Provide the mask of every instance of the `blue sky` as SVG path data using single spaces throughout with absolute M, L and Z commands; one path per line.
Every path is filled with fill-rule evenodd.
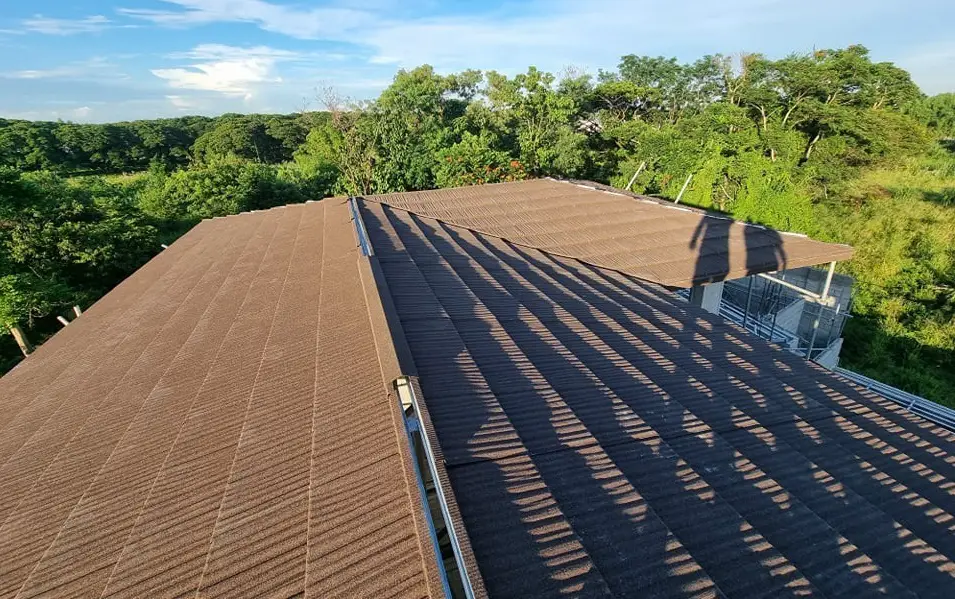
M 928 94 L 955 90 L 955 3 L 950 0 L 667 0 L 585 0 L 445 2 L 434 0 L 357 0 L 350 2 L 271 0 L 0 0 L 0 117 L 97 122 L 189 114 L 219 114 L 225 112 L 290 112 L 318 105 L 318 90 L 331 87 L 341 96 L 357 99 L 373 98 L 391 79 L 397 69 L 427 63 L 446 73 L 467 68 L 493 69 L 513 75 L 531 65 L 558 73 L 569 67 L 595 72 L 599 68 L 612 69 L 622 54 L 667 55 L 689 61 L 707 53 L 761 52 L 775 58 L 796 51 L 861 43 L 869 47 L 876 60 L 890 60 L 908 69 Z

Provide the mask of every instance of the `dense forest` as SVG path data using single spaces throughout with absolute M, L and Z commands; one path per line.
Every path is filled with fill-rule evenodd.
M 693 175 L 682 201 L 747 220 L 857 246 L 857 258 L 839 266 L 858 280 L 842 363 L 867 375 L 955 406 L 955 227 L 955 93 L 926 97 L 906 72 L 890 63 L 874 63 L 861 45 L 771 59 L 760 55 L 706 56 L 692 63 L 628 54 L 614 70 L 588 74 L 569 70 L 559 77 L 532 68 L 514 77 L 474 70 L 443 76 L 427 66 L 400 72 L 375 101 L 356 103 L 323 93 L 324 110 L 291 115 L 224 115 L 216 118 L 190 117 L 98 125 L 0 120 L 0 325 L 12 333 L 0 339 L 0 373 L 21 359 L 20 348 L 40 342 L 61 327 L 56 317 L 70 318 L 72 305 L 88 306 L 200 219 L 337 194 L 381 193 L 552 176 L 588 179 L 623 187 L 640 168 L 633 190 L 672 199 Z

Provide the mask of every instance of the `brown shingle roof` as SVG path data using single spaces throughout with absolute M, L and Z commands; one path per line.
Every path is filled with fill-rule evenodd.
M 689 208 L 621 192 L 598 190 L 594 186 L 547 179 L 461 188 L 371 196 L 364 198 L 466 228 L 503 238 L 514 243 L 621 271 L 645 280 L 669 286 L 688 287 L 694 284 L 742 277 L 750 274 L 818 264 L 851 258 L 852 247 L 819 242 L 798 234 L 782 233 L 756 225 L 749 225 Z
M 949 597 L 955 594 L 955 445 L 952 434 L 686 303 L 661 287 L 621 273 L 373 202 L 356 202 L 376 255 L 360 255 L 346 203 L 331 200 L 203 222 L 88 310 L 0 381 L 0 597 L 83 596 L 440 596 L 444 589 L 398 401 L 390 384 L 399 374 L 413 375 L 421 408 L 418 417 L 439 459 L 434 473 L 448 493 L 447 509 L 479 597 L 586 596 L 754 596 L 804 594 Z M 505 186 L 488 186 L 491 200 Z
M 423 396 L 446 460 L 448 474 L 490 597 L 612 596 L 617 597 L 682 597 L 833 596 L 952 597 L 955 589 L 955 435 L 683 301 L 655 284 L 368 201 L 361 211 L 420 378 Z
M 390 343 L 381 348 L 381 307 L 364 258 L 359 255 L 346 203 L 335 199 L 203 222 L 63 330 L 0 382 L 0 597 L 68 596 L 141 597 L 182 595 L 221 596 L 441 596 L 442 591 L 398 403 L 386 386 L 398 375 Z

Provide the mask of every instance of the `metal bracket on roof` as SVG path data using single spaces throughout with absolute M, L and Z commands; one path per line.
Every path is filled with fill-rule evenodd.
M 370 240 L 359 210 L 355 197 L 349 197 L 348 201 L 359 244 L 361 248 L 363 255 L 370 256 L 374 254 Z

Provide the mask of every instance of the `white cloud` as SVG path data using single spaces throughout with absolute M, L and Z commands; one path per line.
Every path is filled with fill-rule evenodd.
M 188 51 L 170 54 L 169 58 L 180 59 L 211 60 L 231 60 L 257 58 L 278 59 L 292 59 L 301 55 L 296 52 L 272 48 L 267 46 L 243 47 L 237 47 L 220 44 L 201 44 Z
M 830 0 L 805 0 L 796 4 L 774 0 L 735 0 L 729 3 L 714 3 L 710 0 L 673 0 L 666 4 L 649 0 L 538 0 L 521 5 L 509 4 L 481 11 L 469 10 L 467 15 L 445 15 L 434 17 L 411 17 L 416 8 L 404 6 L 399 19 L 392 7 L 372 6 L 364 9 L 280 4 L 263 0 L 164 0 L 175 7 L 168 10 L 125 8 L 120 13 L 166 26 L 189 26 L 220 22 L 252 23 L 264 30 L 299 38 L 331 41 L 364 47 L 366 60 L 372 64 L 410 66 L 428 63 L 440 69 L 495 68 L 504 71 L 522 70 L 531 64 L 547 69 L 558 69 L 569 63 L 611 67 L 623 53 L 671 53 L 679 47 L 691 53 L 766 49 L 777 40 L 780 26 L 799 39 L 784 50 L 809 49 L 822 38 L 822 26 L 801 27 L 823 11 L 837 32 L 848 18 L 857 22 L 886 15 L 884 11 L 897 9 L 890 0 L 845 0 L 834 7 Z
M 172 106 L 181 111 L 195 110 L 200 104 L 193 99 L 178 95 L 165 95 L 166 98 Z
M 275 65 L 278 61 L 291 59 L 297 57 L 296 53 L 262 46 L 246 48 L 214 44 L 204 44 L 196 47 L 189 52 L 174 54 L 171 58 L 184 58 L 202 61 L 183 67 L 151 70 L 152 74 L 167 81 L 174 88 L 213 91 L 232 96 L 251 97 L 259 86 L 266 83 L 277 83 L 283 81 L 276 73 Z
M 28 120 L 50 120 L 89 121 L 94 110 L 88 106 L 83 106 L 64 110 L 28 110 L 24 111 L 8 110 L 0 110 L 0 114 L 4 114 L 4 118 Z
M 38 14 L 22 21 L 23 28 L 27 31 L 52 35 L 69 35 L 98 32 L 111 26 L 112 21 L 103 15 L 95 15 L 75 20 L 51 18 Z
M 30 69 L 4 72 L 0 72 L 0 77 L 10 79 L 55 79 L 78 80 L 103 80 L 128 79 L 128 75 L 118 70 L 118 66 L 104 57 L 94 57 L 87 60 L 74 62 L 59 66 L 46 69 Z
M 810 50 L 819 38 L 817 29 L 796 27 L 824 10 L 837 25 L 841 16 L 865 6 L 865 18 L 877 15 L 884 16 L 888 0 L 844 0 L 835 8 L 829 0 L 804 0 L 800 3 L 780 2 L 772 0 L 737 0 L 721 3 L 704 0 L 674 0 L 664 3 L 648 0 L 591 0 L 587 2 L 552 0 L 534 2 L 516 14 L 505 9 L 474 15 L 379 21 L 353 36 L 373 49 L 372 62 L 409 67 L 427 63 L 441 69 L 482 68 L 506 72 L 521 71 L 531 64 L 554 71 L 570 64 L 607 68 L 615 66 L 620 56 L 631 53 L 672 54 L 681 51 L 691 56 L 719 52 L 731 53 L 744 50 L 773 52 L 780 26 L 791 32 L 785 51 Z
M 219 22 L 242 22 L 253 23 L 265 30 L 305 39 L 316 39 L 336 36 L 336 32 L 354 29 L 370 21 L 373 15 L 368 12 L 346 8 L 330 7 L 303 9 L 269 3 L 262 0 L 165 0 L 171 4 L 178 5 L 182 10 L 166 10 L 123 8 L 118 11 L 127 16 L 143 19 L 162 25 L 181 27 Z

